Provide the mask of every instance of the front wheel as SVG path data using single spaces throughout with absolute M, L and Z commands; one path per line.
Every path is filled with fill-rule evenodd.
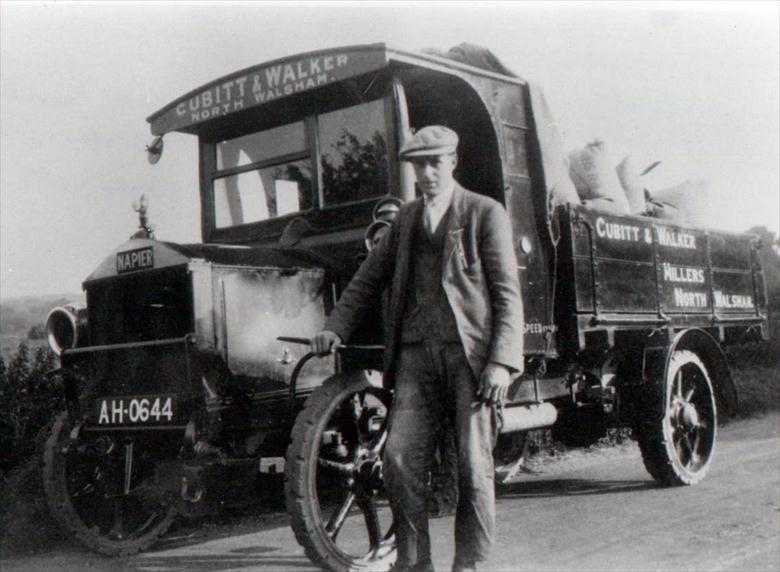
M 382 456 L 387 438 L 391 395 L 363 372 L 332 376 L 312 393 L 296 420 L 292 433 L 292 440 L 287 452 L 285 483 L 286 504 L 296 538 L 312 561 L 330 570 L 341 572 L 357 570 L 389 570 L 395 559 L 395 546 L 392 516 L 383 487 Z
M 706 367 L 696 353 L 686 350 L 680 350 L 673 353 L 666 372 L 664 383 L 664 407 L 661 419 L 648 421 L 639 427 L 638 440 L 645 466 L 654 479 L 664 485 L 691 485 L 700 482 L 706 475 L 714 454 L 717 428 L 717 410 L 712 384 Z
M 111 556 L 132 554 L 149 547 L 170 527 L 175 515 L 175 509 L 163 500 L 154 486 L 158 462 L 141 451 L 133 452 L 130 442 L 123 442 L 112 436 L 84 433 L 76 438 L 78 430 L 69 414 L 63 411 L 56 419 L 46 445 L 44 454 L 43 483 L 47 501 L 52 514 L 66 530 L 85 546 L 100 553 Z M 133 462 L 133 471 L 127 472 L 125 468 L 128 462 Z

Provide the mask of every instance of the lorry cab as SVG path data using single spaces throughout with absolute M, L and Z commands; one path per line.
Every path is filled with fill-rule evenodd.
M 457 180 L 468 189 L 492 197 L 506 206 L 512 222 L 527 322 L 525 346 L 528 353 L 543 353 L 555 347 L 540 325 L 551 323 L 548 297 L 550 268 L 545 268 L 547 257 L 546 211 L 544 175 L 539 158 L 527 81 L 506 74 L 503 68 L 478 67 L 437 55 L 405 52 L 377 44 L 316 51 L 270 62 L 222 77 L 179 98 L 148 118 L 153 134 L 160 136 L 172 131 L 196 134 L 199 140 L 202 234 L 204 243 L 305 248 L 322 256 L 325 264 L 336 269 L 337 290 L 347 282 L 365 256 L 364 235 L 378 201 L 391 196 L 407 202 L 417 196 L 412 169 L 398 161 L 398 149 L 414 130 L 430 124 L 444 124 L 459 133 Z

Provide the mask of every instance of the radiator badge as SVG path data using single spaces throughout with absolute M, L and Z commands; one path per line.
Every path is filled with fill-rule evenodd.
M 143 269 L 154 268 L 153 246 L 141 248 L 117 253 L 116 266 L 118 274 L 135 271 Z

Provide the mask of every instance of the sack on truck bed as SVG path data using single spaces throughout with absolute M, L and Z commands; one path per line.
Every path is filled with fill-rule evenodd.
M 710 189 L 709 182 L 705 180 L 686 180 L 680 184 L 657 191 L 652 192 L 648 205 L 654 217 L 672 221 L 677 223 L 703 227 L 710 226 Z
M 642 214 L 646 213 L 648 209 L 645 197 L 645 191 L 641 180 L 641 176 L 631 156 L 630 155 L 625 157 L 617 166 L 616 171 L 619 181 L 625 193 L 631 214 Z
M 529 86 L 542 162 L 545 176 L 549 205 L 553 207 L 557 205 L 570 203 L 579 204 L 580 200 L 577 192 L 569 176 L 569 164 L 560 132 L 542 91 L 533 83 Z
M 626 214 L 630 211 L 628 201 L 622 187 L 613 163 L 610 159 L 604 141 L 596 140 L 581 149 L 573 151 L 569 155 L 569 174 L 580 198 L 585 205 L 619 214 Z

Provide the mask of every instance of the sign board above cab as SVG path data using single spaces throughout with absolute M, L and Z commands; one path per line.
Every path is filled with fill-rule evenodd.
M 319 51 L 277 60 L 228 75 L 193 91 L 170 104 L 148 118 L 153 134 L 159 135 L 176 130 L 184 130 L 202 122 L 264 104 L 271 101 L 380 69 L 388 64 L 386 48 L 382 43 L 372 45 Z

